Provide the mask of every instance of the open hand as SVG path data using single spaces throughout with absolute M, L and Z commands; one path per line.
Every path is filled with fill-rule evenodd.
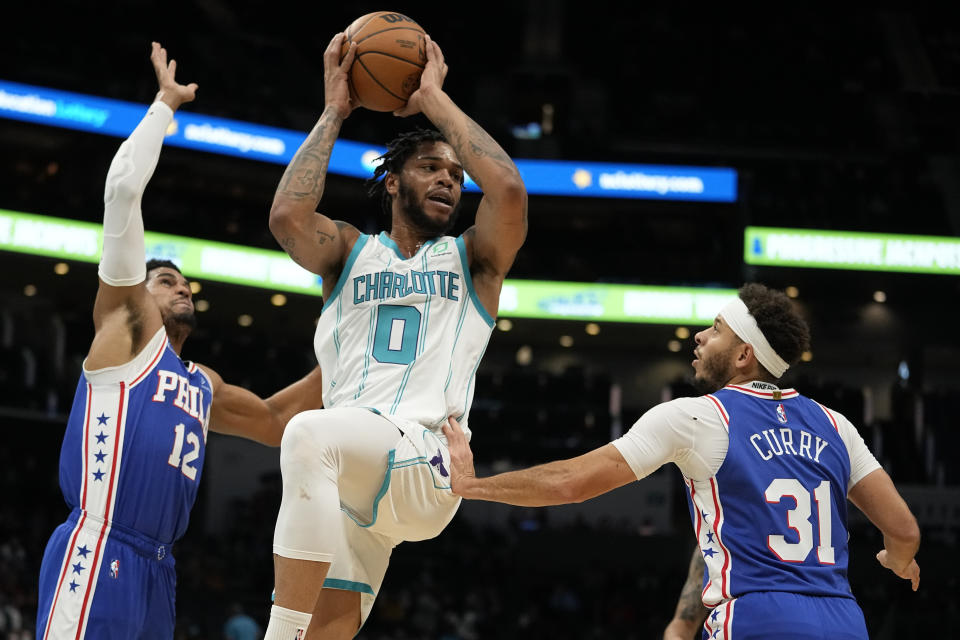
M 154 68 L 159 88 L 155 101 L 162 101 L 175 111 L 183 104 L 194 100 L 198 86 L 195 82 L 185 85 L 179 84 L 175 78 L 177 64 L 175 60 L 167 61 L 167 51 L 157 42 L 152 42 L 152 48 L 150 58 Z
M 345 119 L 357 106 L 351 97 L 348 80 L 351 67 L 355 57 L 357 46 L 355 42 L 351 42 L 342 60 L 340 59 L 343 43 L 346 38 L 345 33 L 340 32 L 333 37 L 324 53 L 324 86 L 326 107 L 332 107 L 338 111 L 341 117 Z
M 476 476 L 473 461 L 473 455 L 464 433 L 456 419 L 451 416 L 448 420 L 449 424 L 442 427 L 444 434 L 447 438 L 448 449 L 450 456 L 451 468 L 450 472 L 451 480 L 451 489 L 454 494 L 463 495 L 463 491 L 467 482 Z
M 443 54 L 439 46 L 425 33 L 425 47 L 427 62 L 421 75 L 419 88 L 411 94 L 405 106 L 393 114 L 397 116 L 404 117 L 421 112 L 423 107 L 422 102 L 430 92 L 442 90 L 442 86 L 448 71 L 448 67 L 444 60 Z
M 915 559 L 912 559 L 910 563 L 904 567 L 898 569 L 891 565 L 889 561 L 887 550 L 881 550 L 876 556 L 881 565 L 891 570 L 898 576 L 904 579 L 911 581 L 912 591 L 917 591 L 919 585 L 920 575 L 919 567 Z

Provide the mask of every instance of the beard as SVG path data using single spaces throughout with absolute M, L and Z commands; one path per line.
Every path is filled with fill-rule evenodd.
M 186 339 L 197 325 L 197 321 L 194 311 L 185 312 L 170 314 L 163 317 L 164 326 L 169 337 L 173 339 Z
M 460 201 L 455 205 L 450 215 L 446 221 L 436 220 L 427 215 L 421 203 L 416 201 L 414 192 L 401 180 L 398 185 L 398 202 L 400 210 L 414 228 L 431 236 L 443 236 L 452 229 L 456 222 L 460 211 Z
M 724 352 L 712 355 L 707 359 L 701 359 L 700 371 L 694 376 L 693 385 L 698 391 L 704 394 L 714 392 L 722 388 L 730 380 L 734 377 L 734 366 L 731 360 L 731 355 L 738 345 L 733 345 Z

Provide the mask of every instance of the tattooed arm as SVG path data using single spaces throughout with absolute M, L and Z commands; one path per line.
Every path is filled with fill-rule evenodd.
M 352 44 L 342 63 L 338 60 L 344 34 L 338 33 L 331 41 L 324 54 L 325 80 L 325 108 L 319 120 L 288 166 L 277 189 L 270 213 L 269 226 L 275 238 L 293 260 L 306 269 L 323 277 L 325 297 L 335 284 L 337 276 L 359 233 L 353 226 L 315 213 L 323 192 L 331 151 L 343 121 L 354 108 L 349 97 L 347 74 L 354 57 L 356 45 Z
M 687 578 L 682 589 L 673 618 L 666 628 L 664 633 L 663 640 L 690 640 L 701 626 L 710 611 L 702 604 L 701 595 L 705 565 L 700 549 L 697 545 L 693 551 L 690 561 Z
M 441 88 L 448 69 L 440 49 L 427 35 L 426 40 L 427 64 L 421 77 L 420 87 L 410 98 L 406 107 L 397 114 L 403 116 L 421 112 L 442 132 L 455 151 L 466 172 L 484 192 L 476 216 L 476 224 L 464 234 L 469 257 L 472 277 L 481 301 L 492 316 L 496 315 L 501 284 L 526 236 L 527 226 L 527 194 L 521 177 L 513 161 L 493 138 L 459 108 Z

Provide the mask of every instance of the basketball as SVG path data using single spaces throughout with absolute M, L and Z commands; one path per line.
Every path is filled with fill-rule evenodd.
M 411 94 L 418 88 L 421 74 L 426 63 L 424 31 L 414 20 L 400 13 L 381 11 L 365 15 L 353 21 L 346 30 L 346 36 L 341 52 L 341 61 L 352 41 L 357 43 L 356 55 L 349 73 L 349 81 L 351 96 L 359 105 L 371 110 L 389 112 L 402 108 Z

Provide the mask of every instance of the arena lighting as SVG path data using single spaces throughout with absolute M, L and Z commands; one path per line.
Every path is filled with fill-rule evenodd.
M 591 162 L 514 159 L 530 194 L 611 198 L 728 202 L 737 201 L 737 172 L 732 168 L 601 163 Z M 143 116 L 147 105 L 96 97 L 0 80 L 0 117 L 124 138 L 131 133 Z M 286 165 L 306 137 L 306 133 L 214 117 L 185 110 L 177 112 L 164 144 Z M 371 176 L 379 157 L 386 148 L 338 138 L 329 161 L 329 173 L 366 178 Z M 476 185 L 468 179 L 466 188 L 476 190 Z
M 652 286 L 507 279 L 503 284 L 498 315 L 502 317 L 579 320 L 590 322 L 617 322 L 706 326 L 710 324 L 721 307 L 737 295 L 736 289 Z M 317 296 L 322 296 L 322 283 L 319 277 L 301 268 L 282 252 L 158 233 L 147 231 L 145 235 L 147 258 L 169 259 L 178 264 L 186 277 Z M 92 263 L 99 262 L 102 239 L 102 226 L 98 224 L 37 215 L 0 209 L 0 250 Z
M 875 271 L 926 273 L 948 275 L 960 275 L 960 238 L 856 232 L 760 227 L 746 227 L 744 239 L 744 259 L 747 264 L 758 265 Z

